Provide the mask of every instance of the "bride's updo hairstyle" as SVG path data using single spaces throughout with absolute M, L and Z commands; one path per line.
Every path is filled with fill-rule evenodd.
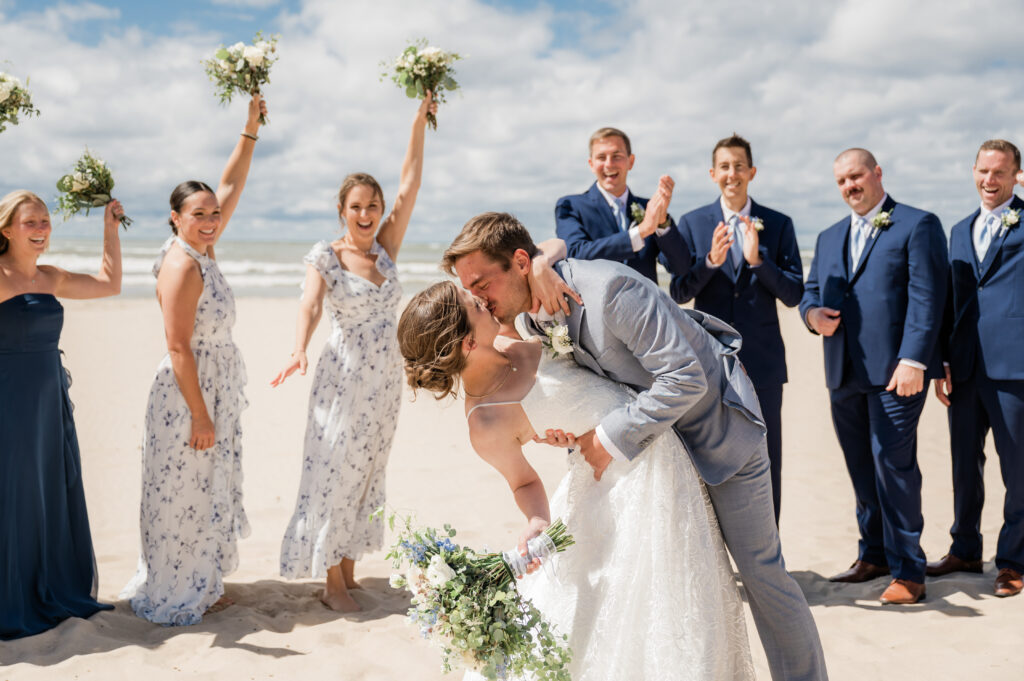
M 405 361 L 404 367 L 409 385 L 415 390 L 422 388 L 432 392 L 438 401 L 449 395 L 455 396 L 458 377 L 465 367 L 465 358 L 462 352 L 462 342 L 471 332 L 468 314 L 459 299 L 459 289 L 453 282 L 446 281 L 437 283 L 415 295 L 401 315 L 397 330 L 400 349 Z
M 207 192 L 216 195 L 213 189 L 209 187 L 206 183 L 200 181 L 190 180 L 181 183 L 173 190 L 169 200 L 171 210 L 180 214 L 185 201 L 192 195 L 199 192 Z M 177 229 L 172 218 L 168 218 L 168 222 L 174 234 L 178 234 Z

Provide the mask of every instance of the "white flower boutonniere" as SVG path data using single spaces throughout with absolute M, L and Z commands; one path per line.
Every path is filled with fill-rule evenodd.
M 764 230 L 764 225 L 763 220 L 759 217 L 752 217 L 751 220 L 751 224 L 758 233 Z
M 645 208 L 635 201 L 630 204 L 630 214 L 634 224 L 638 224 L 642 222 L 646 214 Z
M 1001 238 L 1010 229 L 1018 225 L 1020 221 L 1020 210 L 1007 208 L 1003 212 L 1001 216 L 1001 224 L 1002 224 L 999 235 Z
M 569 330 L 567 325 L 562 324 L 548 327 L 544 330 L 547 338 L 542 341 L 543 345 L 552 352 L 552 357 L 555 357 L 573 352 L 573 348 L 572 341 L 569 335 Z
M 879 211 L 871 220 L 871 224 L 873 228 L 871 235 L 872 239 L 876 237 L 879 231 L 887 228 L 892 225 L 891 211 Z

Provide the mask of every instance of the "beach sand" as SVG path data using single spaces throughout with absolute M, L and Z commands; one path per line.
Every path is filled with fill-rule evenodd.
M 355 595 L 365 611 L 343 616 L 323 608 L 315 597 L 322 581 L 287 582 L 278 577 L 278 548 L 295 501 L 311 376 L 294 376 L 276 390 L 268 385 L 292 348 L 296 301 L 284 299 L 239 299 L 235 337 L 248 366 L 250 407 L 243 415 L 245 504 L 253 530 L 240 544 L 241 568 L 227 579 L 227 593 L 237 604 L 191 627 L 166 628 L 138 619 L 117 595 L 134 572 L 138 553 L 141 437 L 146 400 L 153 373 L 165 350 L 160 313 L 153 299 L 67 302 L 62 345 L 74 382 L 71 388 L 99 575 L 99 597 L 117 606 L 88 620 L 71 619 L 46 634 L 0 644 L 0 679 L 306 679 L 431 680 L 449 678 L 440 673 L 438 653 L 406 622 L 407 594 L 388 587 L 390 567 L 381 550 L 356 565 L 363 589 Z M 886 580 L 857 585 L 830 584 L 826 576 L 845 569 L 855 557 L 857 540 L 852 490 L 832 428 L 823 377 L 821 340 L 806 332 L 794 310 L 781 314 L 791 373 L 784 400 L 784 474 L 781 531 L 786 563 L 806 594 L 821 633 L 831 680 L 843 681 L 867 678 L 1018 680 L 1024 668 L 1024 596 L 1002 600 L 992 596 L 994 546 L 1000 525 L 1003 488 L 991 442 L 986 477 L 988 500 L 983 517 L 987 561 L 985 575 L 954 575 L 927 581 L 927 600 L 910 607 L 881 606 L 877 600 Z M 397 510 L 415 512 L 420 523 L 439 526 L 447 521 L 460 530 L 458 540 L 477 547 L 510 548 L 524 523 L 502 478 L 471 452 L 460 405 L 406 394 L 388 469 L 388 503 Z M 944 408 L 930 395 L 919 429 L 919 457 L 924 479 L 924 550 L 933 560 L 947 552 L 952 514 L 950 461 Z M 551 491 L 564 471 L 564 453 L 554 448 L 530 444 L 527 453 Z M 763 651 L 748 613 L 748 626 L 758 679 L 769 679 Z M 326 335 L 326 320 L 310 345 L 310 356 L 316 357 Z

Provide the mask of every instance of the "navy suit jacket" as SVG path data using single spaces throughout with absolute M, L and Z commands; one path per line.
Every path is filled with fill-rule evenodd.
M 892 224 L 868 238 L 856 270 L 850 269 L 849 238 L 851 220 L 849 215 L 819 234 L 800 309 L 801 318 L 806 322 L 807 309 L 824 306 L 841 311 L 841 322 L 834 334 L 823 339 L 827 387 L 834 389 L 853 377 L 870 386 L 886 386 L 900 358 L 910 359 L 926 365 L 926 379 L 944 376 L 938 344 L 947 289 L 948 261 L 945 235 L 936 215 L 894 201 L 888 196 L 881 211 L 891 211 Z
M 687 249 L 673 223 L 661 237 L 653 234 L 645 238 L 643 249 L 634 252 L 629 234 L 621 229 L 615 219 L 614 213 L 595 182 L 586 193 L 559 198 L 555 208 L 556 234 L 567 243 L 568 257 L 583 260 L 605 259 L 620 262 L 632 268 L 657 284 L 656 266 L 659 259 L 669 271 L 673 271 L 688 259 Z M 635 196 L 627 190 L 627 211 L 634 202 L 645 208 L 649 199 Z
M 1024 332 L 1024 225 L 1020 222 L 994 237 L 987 251 L 983 262 L 979 263 L 973 246 L 972 227 L 980 212 L 980 208 L 953 227 L 950 239 L 951 281 L 951 299 L 948 304 L 948 334 L 944 357 L 949 362 L 954 380 L 965 380 L 979 366 L 989 378 L 996 380 L 1024 380 L 1024 353 L 1020 350 Z M 1015 195 L 1009 208 L 1020 211 L 1024 222 L 1024 200 Z
M 737 329 L 744 341 L 738 356 L 755 384 L 781 384 L 787 381 L 785 350 L 779 326 L 776 299 L 791 308 L 799 303 L 803 292 L 802 264 L 792 221 L 788 216 L 751 201 L 751 216 L 762 219 L 765 228 L 759 233 L 759 251 L 764 263 L 753 269 L 743 260 L 738 272 L 734 270 L 730 254 L 721 268 L 708 267 L 706 258 L 711 248 L 713 231 L 724 218 L 719 199 L 681 217 L 678 228 L 690 254 L 686 269 L 672 272 L 671 295 L 678 304 L 695 299 L 694 308 L 717 317 Z

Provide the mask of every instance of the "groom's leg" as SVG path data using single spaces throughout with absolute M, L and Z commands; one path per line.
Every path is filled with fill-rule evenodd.
M 728 549 L 740 572 L 760 638 L 765 649 L 773 680 L 778 681 L 821 681 L 828 678 L 817 629 L 803 593 L 786 570 L 774 515 L 769 461 L 766 449 L 763 444 L 746 465 L 733 477 L 721 484 L 707 487 Z

